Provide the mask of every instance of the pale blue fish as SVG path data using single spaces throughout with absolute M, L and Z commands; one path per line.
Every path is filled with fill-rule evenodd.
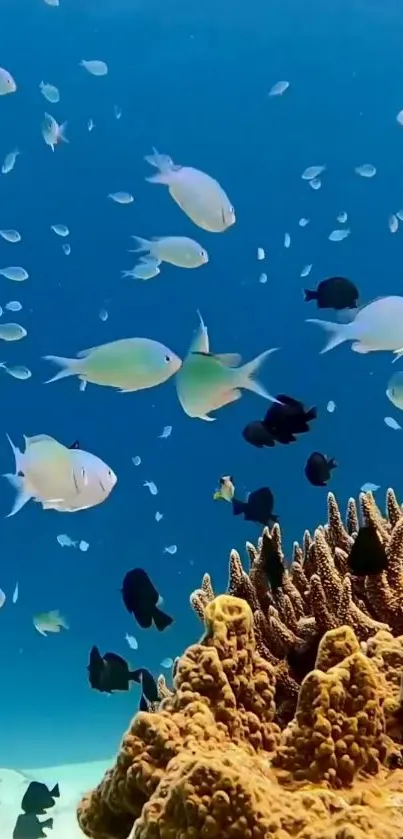
M 68 143 L 69 141 L 66 134 L 67 123 L 59 124 L 53 116 L 47 113 L 45 113 L 41 128 L 42 128 L 42 135 L 45 142 L 51 149 L 54 152 L 56 146 L 62 143 Z
M 61 512 L 76 512 L 94 507 L 104 502 L 109 496 L 117 482 L 117 476 L 109 466 L 100 458 L 92 453 L 79 449 L 69 449 L 72 471 L 76 478 L 74 487 L 69 487 L 60 498 L 48 500 L 42 500 L 42 509 L 51 509 Z
M 50 360 L 62 368 L 49 382 L 70 376 L 76 375 L 83 381 L 110 387 L 118 388 L 123 392 L 130 392 L 150 388 L 163 383 L 179 370 L 182 362 L 169 348 L 159 342 L 146 338 L 131 338 L 119 340 L 81 351 L 76 358 L 66 358 L 55 356 L 45 356 L 45 359 Z
M 135 236 L 133 237 L 139 246 L 134 252 L 147 252 L 145 257 L 148 262 L 150 257 L 158 263 L 165 262 L 169 263 L 177 267 L 186 268 L 197 268 L 208 262 L 208 255 L 206 250 L 197 242 L 189 237 L 177 236 L 156 237 L 150 240 Z
M 167 185 L 170 195 L 191 220 L 197 225 L 210 232 L 222 232 L 235 223 L 236 218 L 234 208 L 231 204 L 228 197 L 218 181 L 202 171 L 192 167 L 176 165 L 169 156 L 159 153 L 154 147 L 152 155 L 145 156 L 146 161 L 159 170 L 158 174 L 147 178 L 149 182 Z
M 403 371 L 399 371 L 391 377 L 387 385 L 386 394 L 388 398 L 396 408 L 403 411 Z
M 140 263 L 136 265 L 133 269 L 122 271 L 122 278 L 131 277 L 135 279 L 146 280 L 152 279 L 160 273 L 159 260 L 148 258 L 141 258 Z
M 10 72 L 6 69 L 0 67 L 0 96 L 10 94 L 16 92 L 17 88 L 16 82 Z
M 33 622 L 35 629 L 42 635 L 46 637 L 48 633 L 59 633 L 61 628 L 68 630 L 69 628 L 65 618 L 61 615 L 59 610 L 54 610 L 47 612 L 34 615 Z
M 307 322 L 317 324 L 328 333 L 329 338 L 321 353 L 325 353 L 346 341 L 353 341 L 352 350 L 363 354 L 375 351 L 392 351 L 398 354 L 403 346 L 403 296 L 389 296 L 380 298 L 357 310 L 354 319 L 348 323 L 337 323 L 316 319 L 308 319 Z
M 178 398 L 186 414 L 191 417 L 212 421 L 216 418 L 209 416 L 210 412 L 214 411 L 241 398 L 241 388 L 250 390 L 263 397 L 272 401 L 276 401 L 254 377 L 261 366 L 268 356 L 276 350 L 267 350 L 248 363 L 241 366 L 241 357 L 235 353 L 214 354 L 205 349 L 201 350 L 196 347 L 200 345 L 208 346 L 208 337 L 206 328 L 201 322 L 198 333 L 193 340 L 192 347 L 184 361 L 182 367 L 176 377 L 176 387 Z

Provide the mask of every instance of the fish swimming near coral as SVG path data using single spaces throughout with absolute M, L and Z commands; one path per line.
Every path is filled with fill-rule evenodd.
M 59 785 L 56 783 L 52 790 L 49 790 L 46 784 L 36 781 L 32 781 L 29 785 L 23 797 L 21 804 L 21 809 L 27 814 L 43 815 L 47 809 L 53 807 L 55 803 L 55 799 L 60 797 Z
M 377 576 L 387 569 L 388 565 L 388 561 L 386 551 L 381 541 L 378 531 L 374 526 L 370 524 L 360 528 L 352 546 L 348 558 L 348 564 L 351 574 L 355 576 Z
M 265 446 L 273 447 L 276 442 L 285 445 L 296 441 L 296 435 L 311 431 L 308 423 L 317 418 L 317 411 L 315 407 L 305 411 L 303 403 L 285 394 L 279 394 L 275 396 L 276 402 L 271 405 L 262 421 L 253 421 L 246 426 L 242 433 L 245 440 L 256 447 L 261 448 Z
M 131 613 L 142 628 L 149 628 L 154 624 L 158 631 L 163 631 L 173 623 L 173 619 L 158 607 L 159 599 L 159 594 L 150 579 L 147 573 L 141 568 L 137 568 L 128 572 L 124 578 L 122 588 L 122 597 L 127 610 Z
M 130 681 L 139 681 L 138 674 L 139 671 L 134 672 L 130 670 L 127 661 L 120 656 L 112 652 L 108 652 L 101 656 L 98 648 L 94 645 L 90 652 L 89 664 L 87 668 L 89 675 L 89 682 L 92 688 L 100 692 L 111 693 L 115 691 L 129 691 Z
M 48 836 L 48 834 L 44 832 L 44 829 L 53 829 L 53 819 L 49 818 L 41 822 L 40 822 L 36 814 L 27 814 L 23 813 L 18 816 L 13 833 L 13 839 L 41 839 Z
M 235 498 L 232 499 L 233 512 L 234 516 L 243 515 L 245 521 L 249 521 L 266 526 L 274 522 L 278 521 L 277 515 L 273 513 L 274 499 L 272 491 L 267 487 L 263 487 L 248 494 L 247 501 L 241 501 Z

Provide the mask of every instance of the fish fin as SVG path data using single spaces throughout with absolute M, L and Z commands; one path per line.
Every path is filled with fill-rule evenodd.
M 214 354 L 214 357 L 220 361 L 224 365 L 228 367 L 233 368 L 238 367 L 242 362 L 242 358 L 240 354 L 236 353 L 224 353 L 220 354 Z
M 265 351 L 249 362 L 243 365 L 239 370 L 239 377 L 237 381 L 238 386 L 249 390 L 273 402 L 279 402 L 276 398 L 270 395 L 264 387 L 254 377 L 257 373 L 260 367 L 267 357 L 277 350 L 277 348 L 273 348 Z
M 160 609 L 157 607 L 155 607 L 152 615 L 154 623 L 158 631 L 162 631 L 173 623 L 173 618 L 172 618 Z
M 67 447 L 71 450 L 75 450 L 80 449 L 80 444 L 79 440 L 75 440 L 72 444 Z
M 142 683 L 142 668 L 140 668 L 134 671 L 129 671 L 128 675 L 129 679 L 141 685 Z
M 233 498 L 232 501 L 233 514 L 236 516 L 240 515 L 246 511 L 247 507 L 247 502 L 240 501 L 237 499 Z
M 309 302 L 313 300 L 317 300 L 318 298 L 318 294 L 316 290 L 314 290 L 304 289 L 304 300 L 305 302 Z
M 169 169 L 174 165 L 172 159 L 167 155 L 159 153 L 157 149 L 153 146 L 153 153 L 150 155 L 146 155 L 144 159 L 151 165 L 163 171 Z
M 349 328 L 353 324 L 343 324 L 331 322 L 319 319 L 307 319 L 306 322 L 313 323 L 318 325 L 327 332 L 329 336 L 328 341 L 320 352 L 321 355 L 325 353 L 353 337 Z
M 6 435 L 12 449 L 14 455 L 15 461 L 15 468 L 16 474 L 23 471 L 24 456 L 18 447 L 14 445 L 9 435 L 7 433 Z
M 313 407 L 305 413 L 305 418 L 306 422 L 309 422 L 317 418 L 317 408 Z
M 80 361 L 77 359 L 68 358 L 51 355 L 43 356 L 44 360 L 48 360 L 63 368 L 51 378 L 44 383 L 50 383 L 60 379 L 78 374 Z
M 209 353 L 209 342 L 208 331 L 206 326 L 201 315 L 200 311 L 198 309 L 197 313 L 199 318 L 199 325 L 193 337 L 191 345 L 189 350 L 189 354 L 193 353 L 197 351 Z
M 403 355 L 403 348 L 395 350 L 394 349 L 393 353 L 395 356 L 395 357 L 392 361 L 392 363 L 394 363 L 400 359 Z
M 131 236 L 136 242 L 138 246 L 132 252 L 143 252 L 147 251 L 151 253 L 152 247 L 152 241 L 146 239 L 138 236 Z
M 366 354 L 370 352 L 371 350 L 363 344 L 358 341 L 352 344 L 351 349 L 355 352 L 361 354 Z
M 65 122 L 59 126 L 58 135 L 58 141 L 63 142 L 68 144 L 69 140 L 66 135 L 67 123 L 68 122 Z
M 40 823 L 41 828 L 45 827 L 48 828 L 53 828 L 53 818 L 50 818 Z
M 15 489 L 17 493 L 13 506 L 10 512 L 6 517 L 11 517 L 21 510 L 24 505 L 33 497 L 31 493 L 25 491 L 25 478 L 16 474 L 7 473 L 2 476 L 6 478 Z
M 334 458 L 329 458 L 327 461 L 329 469 L 332 469 L 337 468 L 338 464 Z
M 51 796 L 54 798 L 59 798 L 60 796 L 60 792 L 58 783 L 56 783 L 54 787 L 50 792 Z
M 222 497 L 222 496 L 219 491 L 215 491 L 213 495 L 213 500 L 225 500 Z

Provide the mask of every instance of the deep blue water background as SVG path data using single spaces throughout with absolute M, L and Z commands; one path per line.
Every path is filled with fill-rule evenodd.
M 363 300 L 402 291 L 403 234 L 390 235 L 386 218 L 403 204 L 403 132 L 395 118 L 403 103 L 400 81 L 402 12 L 399 2 L 258 0 L 254 3 L 175 0 L 62 0 L 58 9 L 37 0 L 1 0 L 0 63 L 14 74 L 19 92 L 0 100 L 0 158 L 17 146 L 22 151 L 13 172 L 0 178 L 0 227 L 20 229 L 24 239 L 16 246 L 0 240 L 0 263 L 25 265 L 31 277 L 22 285 L 0 279 L 0 304 L 18 297 L 25 307 L 16 317 L 29 331 L 26 340 L 1 348 L 0 360 L 29 365 L 35 375 L 25 383 L 1 376 L 0 473 L 14 468 L 6 432 L 19 444 L 23 434 L 49 433 L 67 444 L 78 437 L 83 447 L 101 456 L 118 473 L 119 483 L 105 505 L 69 517 L 29 504 L 15 518 L 6 519 L 13 493 L 4 481 L 0 501 L 0 585 L 9 597 L 1 612 L 0 764 L 9 767 L 35 767 L 111 756 L 138 703 L 138 689 L 108 698 L 89 689 L 86 668 L 90 646 L 115 651 L 158 674 L 163 657 L 176 655 L 201 632 L 188 604 L 189 594 L 209 569 L 218 591 L 226 585 L 228 551 L 258 537 L 259 528 L 232 518 L 229 506 L 211 501 L 220 474 L 233 473 L 239 494 L 267 483 L 273 489 L 287 547 L 325 517 L 326 491 L 307 485 L 302 468 L 313 448 L 334 456 L 339 464 L 330 484 L 343 505 L 368 480 L 402 491 L 401 436 L 383 425 L 384 415 L 399 416 L 384 394 L 392 370 L 387 354 L 357 356 L 346 346 L 319 357 L 324 335 L 303 321 L 317 312 L 303 302 L 302 288 L 332 274 L 346 274 L 359 285 Z M 122 337 L 142 335 L 161 340 L 183 357 L 197 325 L 197 309 L 201 309 L 215 351 L 239 351 L 247 360 L 268 347 L 280 346 L 261 376 L 273 394 L 282 390 L 320 409 L 312 432 L 295 445 L 264 452 L 249 448 L 239 434 L 245 423 L 262 415 L 266 404 L 251 393 L 219 413 L 216 424 L 190 420 L 181 410 L 172 380 L 157 390 L 125 395 L 91 386 L 82 394 L 75 379 L 42 385 L 54 369 L 40 358 L 47 353 L 72 356 L 80 349 Z M 154 145 L 179 163 L 193 165 L 217 177 L 236 207 L 237 225 L 218 237 L 194 227 L 161 187 L 145 183 L 149 168 L 143 159 Z M 129 235 L 191 235 L 210 251 L 210 264 L 193 273 L 165 266 L 160 276 L 146 284 L 119 277 L 134 264 Z M 165 634 L 140 630 L 124 610 L 118 590 L 125 572 L 138 564 L 150 572 L 176 622 Z M 70 631 L 44 638 L 33 629 L 32 614 L 57 608 L 69 619 Z M 70 143 L 51 152 L 40 135 L 44 111 L 67 123 Z M 314 192 L 299 177 L 306 165 L 327 163 L 321 191 Z M 340 210 L 348 211 L 351 236 L 339 244 L 327 240 Z M 95 79 L 78 66 L 81 58 L 107 60 L 109 76 Z M 60 532 L 91 543 L 88 553 L 60 548 L 55 539 Z M 73 252 L 67 259 L 49 225 L 67 223 Z M 42 79 L 59 86 L 61 103 L 51 106 L 37 88 Z M 377 165 L 378 175 L 369 182 L 354 175 L 354 167 L 367 161 Z M 130 207 L 113 204 L 107 194 L 126 189 L 137 199 Z M 269 88 L 281 78 L 291 83 L 284 97 L 268 99 Z M 137 636 L 139 651 L 128 650 L 125 632 Z M 160 494 L 154 499 L 142 483 L 155 480 Z M 299 277 L 303 265 L 315 263 L 308 282 Z M 170 439 L 157 439 L 166 424 L 174 426 Z M 10 596 L 18 579 L 21 596 L 14 606 Z M 256 247 L 266 248 L 266 263 L 257 263 Z M 178 544 L 177 555 L 163 554 L 164 545 Z M 329 398 L 338 404 L 333 416 L 325 411 Z M 283 249 L 285 230 L 292 235 L 291 249 Z M 297 225 L 301 215 L 312 219 L 304 230 Z M 105 324 L 97 315 L 104 306 L 110 314 Z M 143 463 L 136 470 L 131 458 L 139 453 Z M 122 106 L 122 119 L 115 120 L 114 104 Z M 266 286 L 258 282 L 262 269 L 269 275 Z M 91 134 L 86 128 L 90 116 L 97 126 Z M 157 509 L 165 514 L 160 524 L 153 519 Z

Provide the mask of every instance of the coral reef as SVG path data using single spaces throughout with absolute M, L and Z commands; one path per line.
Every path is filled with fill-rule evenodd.
M 380 839 L 403 839 L 403 714 L 402 697 L 403 635 L 399 635 L 403 611 L 403 516 L 391 490 L 388 494 L 388 519 L 383 519 L 369 495 L 360 498 L 363 521 L 374 521 L 388 549 L 388 571 L 373 580 L 350 577 L 347 570 L 348 551 L 358 527 L 357 509 L 350 500 L 346 529 L 342 523 L 334 497 L 329 495 L 329 524 L 304 538 L 304 548 L 295 545 L 291 571 L 285 569 L 279 527 L 265 531 L 257 549 L 248 544 L 251 567 L 246 574 L 236 551 L 231 553 L 229 593 L 215 597 L 209 576 L 191 599 L 206 628 L 200 643 L 189 647 L 176 663 L 173 692 L 160 679 L 161 703 L 157 711 L 137 713 L 124 737 L 115 765 L 108 771 L 98 787 L 83 798 L 78 809 L 78 822 L 89 839 L 238 839 Z M 264 551 L 284 564 L 281 586 L 270 586 Z

